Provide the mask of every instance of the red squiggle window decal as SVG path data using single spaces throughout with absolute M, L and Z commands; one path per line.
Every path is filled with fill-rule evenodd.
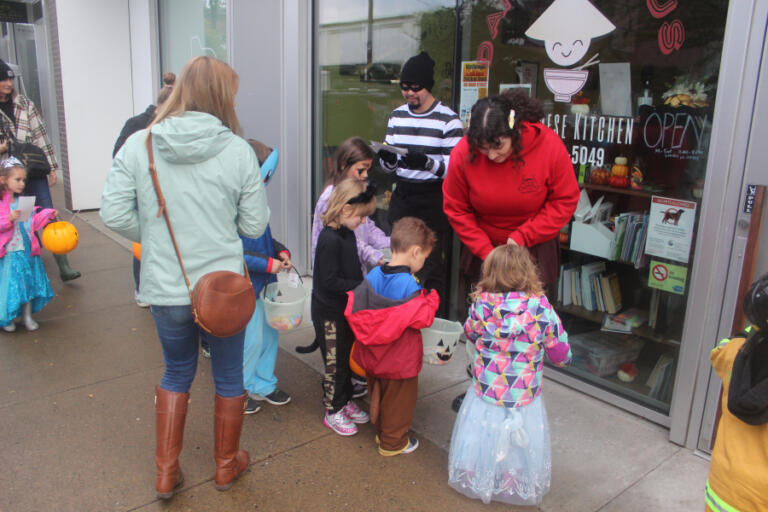
M 494 12 L 496 13 L 489 14 L 486 18 L 490 34 L 491 34 L 491 39 L 495 39 L 498 34 L 498 27 L 500 22 L 504 15 L 504 12 Z
M 664 55 L 668 55 L 681 48 L 685 40 L 685 29 L 683 23 L 679 20 L 674 20 L 672 23 L 664 22 L 659 30 L 658 37 L 658 43 L 660 50 Z
M 678 0 L 668 0 L 664 1 L 654 0 L 646 0 L 647 7 L 649 11 L 654 18 L 659 19 L 663 18 L 677 8 L 678 4 Z
M 477 61 L 486 61 L 491 62 L 493 58 L 493 54 L 494 50 L 493 45 L 490 41 L 484 41 L 478 46 L 477 55 Z

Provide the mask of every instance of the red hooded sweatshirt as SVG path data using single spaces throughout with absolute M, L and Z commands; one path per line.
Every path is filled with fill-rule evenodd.
M 530 247 L 552 239 L 571 218 L 576 208 L 580 194 L 572 162 L 562 141 L 556 133 L 540 123 L 522 122 L 522 165 L 517 165 L 509 160 L 500 165 L 476 151 L 472 161 L 469 144 L 466 135 L 451 152 L 448 172 L 443 185 L 445 213 L 462 242 L 478 257 L 484 260 L 493 248 L 503 244 L 510 238 L 521 246 Z
M 358 342 L 353 353 L 353 359 L 370 375 L 383 379 L 407 379 L 417 376 L 422 366 L 423 349 L 420 329 L 432 325 L 439 303 L 439 297 L 435 289 L 430 292 L 422 290 L 405 299 L 393 300 L 376 293 L 368 280 L 364 279 L 362 283 L 352 291 L 347 292 L 348 298 L 345 316 Z

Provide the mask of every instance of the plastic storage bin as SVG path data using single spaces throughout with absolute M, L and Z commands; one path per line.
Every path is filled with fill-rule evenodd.
M 435 318 L 432 325 L 429 327 L 421 329 L 423 348 L 423 361 L 429 364 L 438 365 L 444 365 L 450 360 L 454 352 L 463 328 L 461 323 L 438 318 Z
M 307 293 L 305 289 L 301 286 L 295 286 L 291 283 L 287 281 L 279 281 L 266 285 L 262 291 L 261 297 L 264 303 L 265 316 L 268 324 L 275 329 L 281 331 L 291 330 L 297 327 L 301 324 L 303 316 Z
M 584 368 L 590 372 L 602 377 L 616 373 L 622 364 L 636 361 L 644 344 L 643 340 L 634 336 L 611 334 L 600 331 L 593 331 L 585 333 L 569 336 L 569 342 L 571 346 L 573 357 L 573 364 L 578 367 Z

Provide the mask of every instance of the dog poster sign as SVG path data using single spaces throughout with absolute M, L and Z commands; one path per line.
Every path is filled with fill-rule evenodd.
M 652 196 L 647 237 L 645 250 L 646 254 L 652 255 L 685 263 L 689 261 L 696 210 L 696 203 L 694 202 L 656 196 Z

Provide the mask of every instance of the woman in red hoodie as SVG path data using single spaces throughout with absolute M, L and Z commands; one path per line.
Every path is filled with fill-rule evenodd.
M 544 286 L 556 282 L 559 268 L 558 232 L 571 218 L 578 203 L 579 191 L 573 166 L 565 145 L 556 133 L 539 122 L 544 115 L 539 102 L 519 91 L 481 99 L 472 107 L 469 130 L 451 153 L 449 168 L 443 185 L 445 213 L 459 237 L 471 254 L 462 253 L 462 269 L 472 280 L 476 280 L 481 263 L 494 247 L 507 243 L 527 247 L 537 262 Z
M 445 215 L 463 243 L 459 267 L 466 278 L 467 291 L 478 280 L 482 263 L 494 247 L 507 243 L 527 247 L 538 266 L 542 283 L 546 288 L 557 281 L 560 260 L 558 234 L 561 228 L 569 222 L 576 208 L 580 194 L 572 162 L 565 146 L 558 135 L 540 122 L 544 115 L 540 103 L 519 90 L 481 99 L 472 107 L 468 132 L 451 152 L 448 170 L 443 186 Z M 453 400 L 452 409 L 458 413 L 463 395 Z

